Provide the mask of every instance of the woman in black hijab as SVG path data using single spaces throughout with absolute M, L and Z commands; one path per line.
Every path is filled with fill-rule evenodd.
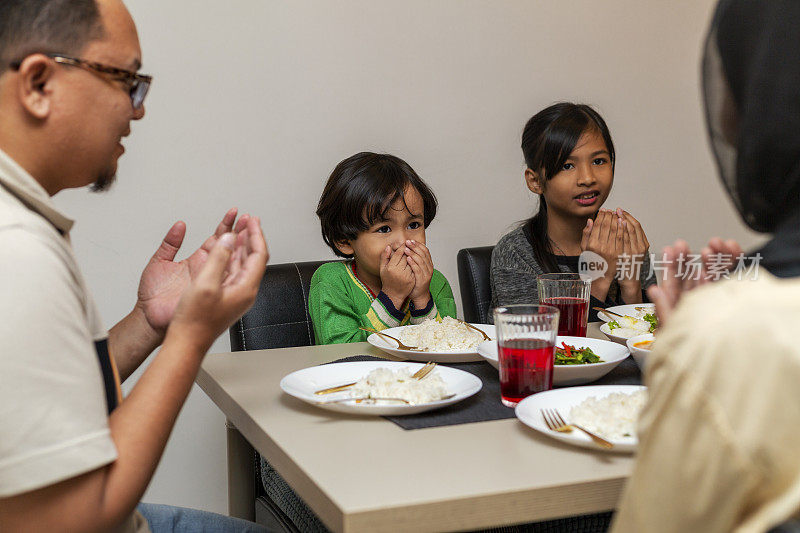
M 800 3 L 792 1 L 723 1 L 719 5 L 707 41 L 703 67 L 703 81 L 707 124 L 720 175 L 744 222 L 756 231 L 774 233 L 774 237 L 761 251 L 764 266 L 777 277 L 800 277 Z
M 797 333 L 800 322 L 800 0 L 723 0 L 718 4 L 708 36 L 703 63 L 703 84 L 708 131 L 721 178 L 744 222 L 755 230 L 774 234 L 763 249 L 757 280 L 724 280 L 687 293 L 697 282 L 679 279 L 677 266 L 688 249 L 682 241 L 666 251 L 672 265 L 662 286 L 649 292 L 666 324 L 661 330 L 646 369 L 649 400 L 640 418 L 638 458 L 613 525 L 614 533 L 640 531 L 766 531 L 800 514 L 800 357 Z M 734 250 L 733 242 L 713 247 Z

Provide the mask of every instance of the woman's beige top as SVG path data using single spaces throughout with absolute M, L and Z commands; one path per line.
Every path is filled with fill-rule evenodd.
M 695 532 L 764 531 L 796 514 L 800 506 L 800 313 L 800 279 L 778 279 L 761 270 L 757 281 L 722 281 L 689 293 L 658 337 L 645 374 L 650 396 L 640 421 L 640 446 L 633 474 L 626 487 L 613 528 L 614 533 L 633 532 Z

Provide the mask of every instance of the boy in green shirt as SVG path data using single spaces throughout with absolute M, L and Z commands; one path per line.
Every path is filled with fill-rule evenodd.
M 451 288 L 443 275 L 434 269 L 430 253 L 425 244 L 425 229 L 435 216 L 437 207 L 435 195 L 406 162 L 392 155 L 363 152 L 341 161 L 331 174 L 320 199 L 317 212 L 321 222 L 323 239 L 337 255 L 351 260 L 324 264 L 317 270 L 311 280 L 309 306 L 317 344 L 343 343 L 365 341 L 368 334 L 359 327 L 379 330 L 409 324 L 417 324 L 429 318 L 456 317 L 456 307 Z

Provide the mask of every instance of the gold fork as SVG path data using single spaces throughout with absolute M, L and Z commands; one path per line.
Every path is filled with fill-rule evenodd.
M 314 402 L 318 405 L 331 404 L 336 403 L 340 403 L 350 401 L 354 401 L 358 403 L 369 400 L 380 401 L 391 401 L 402 402 L 408 405 L 411 405 L 411 402 L 402 398 L 391 398 L 393 397 L 377 398 L 364 397 L 362 398 L 341 398 L 330 400 L 320 401 Z
M 318 405 L 347 402 L 352 401 L 359 403 L 370 400 L 377 401 L 393 401 L 402 402 L 408 405 L 416 405 L 415 403 L 401 398 L 379 397 L 363 397 L 359 398 L 341 398 L 330 400 L 320 401 L 314 402 Z M 448 400 L 456 396 L 456 394 L 450 394 L 440 398 L 438 401 Z
M 426 351 L 417 347 L 409 346 L 404 344 L 396 338 L 392 336 L 371 328 L 367 328 L 359 327 L 359 329 L 368 332 L 374 333 L 380 336 L 388 338 L 394 341 L 398 344 L 398 349 L 404 350 L 417 351 Z
M 549 429 L 559 432 L 571 432 L 573 427 L 574 428 L 581 430 L 592 439 L 595 443 L 604 448 L 609 449 L 613 448 L 613 443 L 610 442 L 578 425 L 572 423 L 568 423 L 564 420 L 556 409 L 540 409 L 545 423 Z
M 421 380 L 433 371 L 437 364 L 433 362 L 429 361 L 422 367 L 418 371 L 414 373 L 411 377 L 416 379 Z
M 436 363 L 428 362 L 427 363 L 411 376 L 411 377 L 419 380 L 427 376 L 436 367 Z M 323 395 L 341 391 L 353 386 L 357 383 L 355 382 L 342 385 L 319 390 L 315 392 L 315 395 Z
M 482 334 L 484 338 L 484 340 L 492 340 L 484 331 L 463 320 L 457 319 L 460 322 L 470 328 Z
M 601 307 L 593 307 L 592 309 L 596 310 L 605 314 L 608 316 L 613 317 L 624 318 L 628 315 L 622 315 L 606 309 Z M 630 317 L 633 318 L 635 317 Z

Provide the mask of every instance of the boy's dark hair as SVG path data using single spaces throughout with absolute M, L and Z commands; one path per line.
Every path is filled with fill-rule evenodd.
M 77 54 L 92 40 L 102 37 L 104 31 L 98 7 L 95 0 L 0 0 L 0 75 L 8 68 L 12 62 L 20 61 L 32 53 L 50 53 Z
M 583 134 L 590 131 L 601 133 L 609 153 L 612 172 L 615 164 L 615 150 L 608 127 L 598 112 L 588 105 L 565 102 L 560 102 L 544 109 L 529 119 L 523 131 L 521 146 L 527 167 L 544 178 L 543 189 L 547 180 L 558 173 Z M 527 222 L 531 229 L 534 256 L 545 272 L 558 272 L 559 269 L 553 257 L 553 251 L 548 237 L 547 218 L 547 205 L 543 195 L 539 195 L 539 211 Z
M 404 192 L 408 186 L 413 187 L 420 194 L 424 207 L 423 219 L 426 229 L 435 216 L 438 203 L 434 193 L 405 161 L 393 155 L 368 152 L 361 152 L 341 161 L 332 172 L 321 195 L 316 212 L 320 219 L 323 240 L 334 252 L 337 256 L 350 258 L 353 254 L 345 254 L 338 249 L 335 243 L 357 238 L 358 234 L 369 229 L 375 222 L 385 220 L 385 213 L 397 199 L 402 199 L 405 204 Z

